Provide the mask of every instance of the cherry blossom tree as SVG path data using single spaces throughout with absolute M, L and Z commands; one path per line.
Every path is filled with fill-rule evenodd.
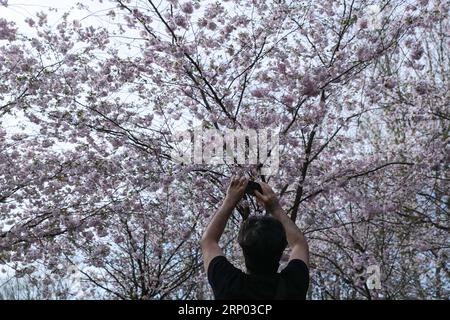
M 276 189 L 289 216 L 304 230 L 311 247 L 311 284 L 308 296 L 313 299 L 360 299 L 449 298 L 449 245 L 450 75 L 449 1 L 429 0 L 261 1 L 257 0 L 209 1 L 110 0 L 76 5 L 65 12 L 51 9 L 26 18 L 27 31 L 0 15 L 0 214 L 0 263 L 43 288 L 43 297 L 135 299 L 204 299 L 212 297 L 202 267 L 198 242 L 202 229 L 222 198 L 227 181 L 234 172 L 250 172 L 254 178 L 267 181 Z M 280 168 L 275 176 L 263 176 L 259 165 L 181 164 L 172 158 L 179 145 L 174 133 L 199 127 L 221 129 L 272 129 L 280 134 Z M 236 231 L 248 205 L 253 210 L 256 204 L 250 199 L 238 209 L 227 230 L 223 247 L 235 264 L 242 266 L 242 257 L 236 242 Z M 75 269 L 77 283 L 54 294 L 55 283 L 72 277 Z M 20 6 L 7 1 L 0 1 L 2 13 Z M 74 11 L 83 13 L 82 18 L 73 18 Z M 48 20 L 58 15 L 56 24 Z

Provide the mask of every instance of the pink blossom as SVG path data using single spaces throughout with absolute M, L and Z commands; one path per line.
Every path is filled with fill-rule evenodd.
M 310 97 L 317 96 L 320 92 L 320 90 L 318 86 L 317 80 L 312 77 L 308 72 L 307 75 L 306 73 L 301 81 L 301 91 L 303 95 L 310 96 Z
M 419 60 L 422 56 L 424 51 L 423 51 L 422 47 L 418 45 L 412 52 L 411 55 L 411 59 L 415 60 Z
M 365 61 L 371 59 L 372 55 L 372 53 L 370 49 L 365 46 L 364 46 L 360 48 L 359 48 L 357 52 L 357 56 L 360 61 Z
M 282 102 L 288 106 L 292 106 L 292 105 L 294 101 L 294 99 L 291 95 L 287 94 L 289 95 L 284 95 L 282 99 Z
M 185 17 L 181 15 L 177 15 L 174 17 L 174 21 L 176 25 L 181 27 L 185 29 L 189 28 L 188 27 L 188 23 Z
M 81 26 L 81 24 L 79 20 L 73 20 L 73 24 L 75 28 L 80 28 Z
M 366 213 L 369 218 L 373 218 L 374 217 L 383 211 L 379 206 L 372 204 L 368 204 L 365 209 L 366 209 Z
M 200 18 L 197 23 L 200 27 L 206 27 L 208 25 L 208 21 L 204 18 Z
M 423 95 L 427 93 L 429 89 L 429 84 L 425 81 L 419 81 L 417 84 L 415 89 L 418 94 Z
M 368 21 L 366 19 L 362 19 L 359 23 L 359 27 L 362 29 L 366 29 L 368 26 Z
M 286 74 L 286 64 L 281 62 L 281 64 L 280 62 L 277 66 L 278 71 L 284 74 L 285 72 Z
M 211 21 L 207 23 L 207 28 L 210 30 L 214 31 L 217 27 L 217 25 L 212 21 Z
M 397 83 L 394 78 L 389 78 L 384 82 L 384 86 L 389 89 L 393 89 L 396 85 Z
M 26 18 L 25 21 L 30 27 L 33 27 L 35 25 L 35 21 L 34 20 L 30 18 Z
M 181 5 L 181 7 L 182 11 L 187 14 L 192 14 L 194 10 L 193 6 L 191 2 L 186 2 Z
M 7 40 L 11 41 L 15 40 L 16 36 L 16 32 L 17 30 L 18 29 L 14 28 L 14 23 L 8 21 L 2 18 L 0 18 L 0 40 Z
M 265 97 L 267 93 L 266 92 L 265 90 L 261 88 L 258 88 L 251 91 L 252 96 L 256 97 L 257 98 L 261 98 Z

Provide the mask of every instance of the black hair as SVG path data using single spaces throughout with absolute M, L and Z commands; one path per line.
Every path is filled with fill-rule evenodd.
M 273 273 L 277 272 L 282 254 L 287 245 L 286 233 L 281 223 L 276 219 L 267 215 L 253 215 L 244 220 L 239 231 L 238 241 L 243 251 L 247 271 L 252 274 L 265 273 Z

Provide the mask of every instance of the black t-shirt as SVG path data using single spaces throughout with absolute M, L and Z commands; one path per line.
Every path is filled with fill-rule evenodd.
M 245 273 L 235 267 L 223 256 L 216 256 L 210 263 L 208 269 L 208 280 L 213 290 L 215 299 L 217 300 L 240 299 L 257 299 L 261 300 L 280 299 L 288 300 L 292 299 L 301 300 L 305 300 L 309 284 L 309 270 L 305 263 L 301 260 L 297 259 L 291 260 L 285 268 L 279 273 L 255 275 Z

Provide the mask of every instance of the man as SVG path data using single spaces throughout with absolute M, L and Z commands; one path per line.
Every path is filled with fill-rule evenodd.
M 258 215 L 251 216 L 243 222 L 239 232 L 238 240 L 243 252 L 247 272 L 245 273 L 235 267 L 225 258 L 219 245 L 219 241 L 228 220 L 233 210 L 243 196 L 245 192 L 248 181 L 245 177 L 233 177 L 228 188 L 226 196 L 223 202 L 212 218 L 203 235 L 201 242 L 201 247 L 203 252 L 204 266 L 216 300 L 231 299 L 305 299 L 309 283 L 309 273 L 308 269 L 309 255 L 309 249 L 306 239 L 296 225 L 286 214 L 280 205 L 277 197 L 268 184 L 260 183 L 262 194 L 255 189 L 255 195 L 258 203 L 264 206 L 269 215 L 264 216 Z M 286 246 L 286 239 L 291 251 L 289 262 L 281 272 L 277 273 L 281 256 Z

